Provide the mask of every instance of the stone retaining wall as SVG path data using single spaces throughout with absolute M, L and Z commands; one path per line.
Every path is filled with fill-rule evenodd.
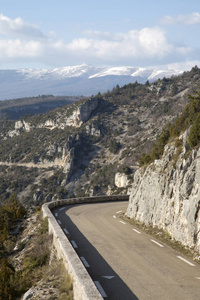
M 47 217 L 49 226 L 49 234 L 53 234 L 53 244 L 56 249 L 58 259 L 62 259 L 66 269 L 71 276 L 73 281 L 74 296 L 75 300 L 101 300 L 103 299 L 85 268 L 80 260 L 78 256 L 62 229 L 57 222 L 50 209 L 61 206 L 77 204 L 90 203 L 104 202 L 113 201 L 129 201 L 129 195 L 119 195 L 117 196 L 108 196 L 77 198 L 63 200 L 59 200 L 54 202 L 46 203 L 42 206 L 43 217 Z

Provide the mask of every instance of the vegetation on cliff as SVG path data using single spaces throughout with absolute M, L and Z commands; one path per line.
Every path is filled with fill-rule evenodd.
M 8 120 L 1 121 L 0 132 L 1 149 L 0 151 L 1 173 L 5 172 L 6 179 L 0 182 L 2 201 L 8 199 L 11 193 L 16 191 L 21 200 L 25 204 L 39 205 L 44 202 L 59 198 L 68 198 L 72 196 L 116 193 L 115 176 L 117 170 L 121 165 L 121 169 L 128 167 L 130 171 L 130 183 L 133 172 L 138 168 L 138 163 L 141 153 L 145 153 L 140 162 L 145 163 L 157 158 L 161 155 L 165 144 L 178 131 L 184 127 L 177 117 L 181 114 L 186 104 L 194 106 L 189 109 L 189 115 L 198 110 L 197 99 L 188 104 L 188 94 L 192 94 L 193 90 L 197 90 L 200 85 L 200 70 L 196 67 L 189 72 L 185 72 L 180 76 L 159 80 L 153 83 L 139 84 L 135 82 L 121 87 L 117 86 L 103 94 L 99 94 L 95 97 L 87 98 L 73 104 L 59 108 L 41 115 L 27 116 L 16 122 Z M 199 123 L 197 118 L 194 126 L 191 130 L 191 145 L 196 143 L 198 139 L 197 129 Z M 169 125 L 176 119 L 177 124 L 173 129 Z M 92 111 L 93 100 L 97 104 Z M 158 142 L 154 143 L 160 135 Z M 120 192 L 126 192 L 125 188 Z M 25 172 L 26 176 L 21 175 Z
M 135 171 L 138 167 L 138 160 L 142 152 L 144 152 L 140 160 L 140 165 L 147 164 L 160 157 L 163 153 L 164 147 L 168 142 L 173 140 L 176 147 L 182 146 L 177 137 L 190 127 L 189 144 L 191 149 L 199 145 L 200 137 L 200 92 L 192 94 L 193 90 L 197 90 L 200 85 L 200 70 L 195 67 L 189 72 L 185 72 L 182 76 L 159 80 L 154 83 L 138 84 L 137 82 L 120 87 L 118 85 L 103 95 L 98 94 L 99 103 L 84 122 L 80 122 L 78 113 L 74 114 L 80 107 L 88 101 L 92 102 L 92 98 L 84 99 L 69 106 L 60 108 L 42 115 L 38 115 L 31 117 L 25 116 L 17 123 L 10 120 L 0 121 L 0 140 L 1 144 L 0 155 L 0 190 L 1 194 L 0 211 L 0 299 L 15 299 L 16 295 L 19 296 L 37 281 L 44 277 L 50 257 L 50 249 L 45 246 L 51 244 L 47 233 L 47 223 L 43 222 L 28 240 L 20 242 L 15 251 L 16 237 L 12 232 L 17 220 L 25 215 L 24 206 L 35 208 L 43 203 L 54 199 L 107 194 L 113 194 L 120 192 L 115 185 L 115 176 L 117 172 L 128 174 L 130 183 Z M 18 269 L 13 263 L 12 256 L 23 249 L 27 245 L 34 245 L 27 248 Z M 77 126 L 69 125 L 66 120 L 73 115 Z M 72 294 L 72 286 L 69 282 L 69 294 Z M 127 189 L 121 188 L 120 193 L 126 193 Z M 63 297 L 68 297 L 67 292 Z
M 10 300 L 19 299 L 31 286 L 39 284 L 40 286 L 39 290 L 42 291 L 49 282 L 49 290 L 53 285 L 56 298 L 59 299 L 73 299 L 73 286 L 72 281 L 68 274 L 64 271 L 62 263 L 57 261 L 51 254 L 52 252 L 52 238 L 48 233 L 48 223 L 47 219 L 42 219 L 40 215 L 39 211 L 31 217 L 23 217 L 26 215 L 26 211 L 17 198 L 15 194 L 12 194 L 4 205 L 0 206 L 0 300 Z M 48 291 L 45 296 L 45 299 L 51 299 L 51 293 L 48 298 Z M 49 264 L 51 258 L 51 266 Z M 42 299 L 42 295 L 38 297 Z
M 191 149 L 198 145 L 200 141 L 200 92 L 196 91 L 193 95 L 188 95 L 189 103 L 185 107 L 183 111 L 177 119 L 171 124 L 167 124 L 162 131 L 160 136 L 153 147 L 152 151 L 148 154 L 142 154 L 140 161 L 140 166 L 153 162 L 155 159 L 159 159 L 163 153 L 164 147 L 168 142 L 173 140 L 180 136 L 183 132 L 191 127 L 188 138 L 189 145 Z
M 18 285 L 15 270 L 11 263 L 6 258 L 13 249 L 15 243 L 10 233 L 11 229 L 14 229 L 14 226 L 19 218 L 22 218 L 26 213 L 25 209 L 18 200 L 15 194 L 12 194 L 9 198 L 5 205 L 0 206 L 0 299 L 5 300 L 9 299 L 13 299 L 18 293 L 16 288 Z

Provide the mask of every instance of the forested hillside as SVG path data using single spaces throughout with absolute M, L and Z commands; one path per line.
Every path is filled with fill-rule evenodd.
M 81 97 L 54 96 L 52 95 L 40 95 L 36 97 L 28 97 L 12 100 L 8 100 L 0 101 L 0 120 L 5 119 L 17 120 L 18 119 L 27 115 L 31 116 L 39 113 L 41 114 L 61 106 L 68 105 L 72 103 L 81 99 Z
M 188 95 L 195 95 L 193 91 L 198 91 L 200 84 L 200 70 L 195 66 L 190 72 L 186 72 L 179 76 L 168 79 L 164 78 L 153 83 L 140 84 L 136 82 L 122 87 L 117 86 L 111 91 L 84 99 L 71 105 L 61 107 L 43 114 L 38 114 L 31 117 L 25 116 L 18 121 L 6 120 L 1 120 L 0 133 L 1 144 L 0 153 L 0 177 L 1 203 L 7 200 L 14 191 L 23 204 L 37 206 L 52 199 L 65 198 L 77 196 L 125 193 L 131 185 L 134 172 L 138 168 L 141 155 L 143 153 L 144 162 L 149 159 L 149 154 L 158 138 L 167 124 L 172 123 L 180 114 L 189 101 Z M 168 138 L 168 131 L 164 138 L 164 140 Z M 157 152 L 152 157 L 157 158 Z
M 53 293 L 58 296 L 73 298 L 72 281 L 62 271 L 62 265 L 56 261 L 49 266 L 51 240 L 47 234 L 47 221 L 41 221 L 38 212 L 42 203 L 63 198 L 109 194 L 125 194 L 132 188 L 130 205 L 133 200 L 134 188 L 137 189 L 137 185 L 133 185 L 134 176 L 137 172 L 148 177 L 145 171 L 152 167 L 150 163 L 162 156 L 166 144 L 170 142 L 171 152 L 170 161 L 161 163 L 161 170 L 168 164 L 172 165 L 174 175 L 179 169 L 183 171 L 180 162 L 176 171 L 176 164 L 184 147 L 184 158 L 186 162 L 192 150 L 199 147 L 200 135 L 200 70 L 196 67 L 189 72 L 185 72 L 181 76 L 160 80 L 154 83 L 137 84 L 137 82 L 120 87 L 118 85 L 104 94 L 98 94 L 42 114 L 37 114 L 33 116 L 24 116 L 18 120 L 4 119 L 0 120 L 0 197 L 0 299 L 14 299 L 22 294 L 37 281 L 40 294 L 43 289 L 49 290 L 52 280 L 56 282 L 53 287 Z M 187 146 L 183 147 L 183 140 L 178 137 L 188 128 L 190 128 Z M 190 186 L 192 181 L 186 179 L 186 191 L 189 195 L 191 191 Z M 173 201 L 173 188 L 168 190 L 167 199 Z M 167 186 L 161 171 L 159 176 L 163 181 L 163 186 Z M 196 209 L 195 220 L 198 220 L 199 205 Z M 146 204 L 140 208 L 148 212 Z M 130 217 L 135 210 L 130 206 Z M 140 166 L 144 166 L 143 171 L 137 170 Z M 177 217 L 178 221 L 186 219 Z M 182 243 L 182 237 L 177 237 Z

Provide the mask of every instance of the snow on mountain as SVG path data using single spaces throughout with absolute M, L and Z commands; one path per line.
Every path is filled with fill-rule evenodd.
M 30 69 L 8 70 L 0 70 L 0 100 L 11 99 L 41 95 L 42 94 L 65 95 L 69 96 L 78 95 L 91 96 L 92 94 L 96 94 L 100 91 L 101 93 L 111 89 L 118 84 L 120 86 L 137 81 L 140 83 L 144 83 L 148 80 L 151 82 L 158 79 L 158 78 L 169 77 L 173 75 L 180 75 L 183 71 L 169 70 L 160 70 L 153 68 L 140 68 L 127 66 L 117 67 L 110 67 L 94 66 L 83 64 L 82 65 L 68 66 L 62 68 L 48 69 Z
M 18 73 L 25 76 L 26 79 L 39 79 L 43 80 L 54 79 L 61 79 L 73 77 L 78 77 L 88 73 L 91 68 L 91 67 L 85 64 L 81 64 L 83 65 L 71 66 L 66 67 L 51 69 L 27 69 L 17 70 Z
M 148 80 L 149 80 L 149 76 L 152 74 L 152 70 L 151 69 L 143 68 L 137 68 L 135 72 L 130 75 L 133 77 L 142 77 L 147 79 Z
M 160 78 L 160 79 L 164 77 L 168 78 L 172 76 L 175 76 L 180 75 L 184 72 L 183 71 L 177 70 L 156 70 L 152 71 L 150 76 L 148 78 L 149 81 L 154 81 Z
M 118 76 L 131 76 L 131 72 L 132 74 L 133 70 L 137 70 L 137 68 L 129 67 L 115 67 L 111 68 L 106 68 L 104 69 L 100 72 L 90 76 L 89 79 L 94 78 L 108 76 L 113 76 L 111 75 Z

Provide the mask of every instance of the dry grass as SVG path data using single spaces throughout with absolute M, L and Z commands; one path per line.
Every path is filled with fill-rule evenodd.
M 55 299 L 62 300 L 73 300 L 73 282 L 71 277 L 67 272 L 62 261 L 57 261 L 55 257 L 54 258 L 51 262 L 51 266 L 50 264 L 49 267 L 43 280 L 51 284 L 51 286 L 52 286 L 58 290 L 58 297 Z
M 30 226 L 29 225 L 29 230 L 25 232 L 25 236 L 30 236 L 29 240 L 24 246 L 17 273 L 18 277 L 17 284 L 17 289 L 20 295 L 24 294 L 30 287 L 35 287 L 36 294 L 33 299 L 38 300 L 47 300 L 62 299 L 73 300 L 73 283 L 71 278 L 64 267 L 63 263 L 57 260 L 55 250 L 52 245 L 52 236 L 48 234 L 48 224 L 47 219 L 41 219 L 40 213 L 36 213 L 36 222 Z M 37 229 L 33 232 L 32 230 L 34 226 Z

